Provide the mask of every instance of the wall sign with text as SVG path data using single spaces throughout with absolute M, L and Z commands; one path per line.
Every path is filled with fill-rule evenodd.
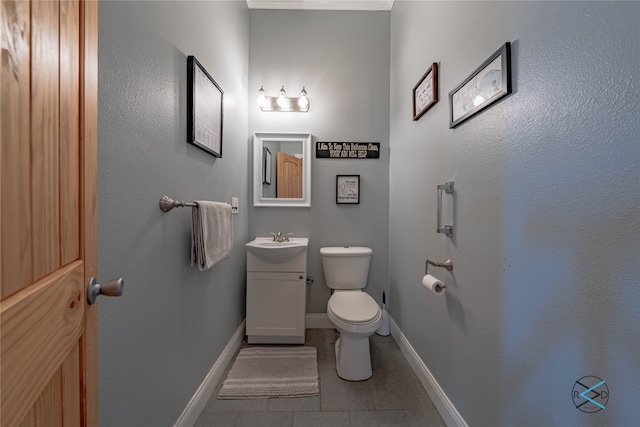
M 380 143 L 374 142 L 316 142 L 316 158 L 356 159 L 364 159 L 379 158 L 380 152 Z

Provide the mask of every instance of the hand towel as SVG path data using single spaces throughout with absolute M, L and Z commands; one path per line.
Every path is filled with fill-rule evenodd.
M 192 209 L 191 250 L 191 265 L 197 264 L 200 271 L 205 271 L 223 259 L 229 257 L 233 246 L 232 225 L 232 213 L 231 206 L 225 203 L 206 201 L 195 201 L 197 206 Z

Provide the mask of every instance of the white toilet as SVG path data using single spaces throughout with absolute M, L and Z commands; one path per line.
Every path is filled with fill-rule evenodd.
M 344 379 L 354 381 L 366 380 L 372 376 L 369 342 L 369 337 L 380 327 L 382 320 L 381 309 L 372 297 L 361 290 L 366 287 L 371 257 L 373 250 L 366 247 L 325 247 L 320 250 L 325 278 L 327 286 L 334 291 L 327 305 L 327 313 L 329 318 L 341 334 L 335 345 L 337 374 Z

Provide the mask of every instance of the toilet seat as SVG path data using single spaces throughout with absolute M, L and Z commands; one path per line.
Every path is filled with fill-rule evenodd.
M 366 293 L 358 290 L 359 291 L 343 291 L 334 292 L 328 303 L 328 308 L 337 319 L 352 324 L 365 324 L 376 320 L 380 315 L 380 308 L 373 298 Z

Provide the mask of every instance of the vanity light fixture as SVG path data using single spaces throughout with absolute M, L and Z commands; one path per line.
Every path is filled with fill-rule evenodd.
M 281 87 L 278 97 L 266 96 L 264 88 L 261 84 L 258 94 L 257 103 L 261 110 L 262 111 L 298 112 L 308 112 L 309 108 L 309 99 L 304 85 L 298 98 L 294 97 L 287 97 L 284 86 Z

